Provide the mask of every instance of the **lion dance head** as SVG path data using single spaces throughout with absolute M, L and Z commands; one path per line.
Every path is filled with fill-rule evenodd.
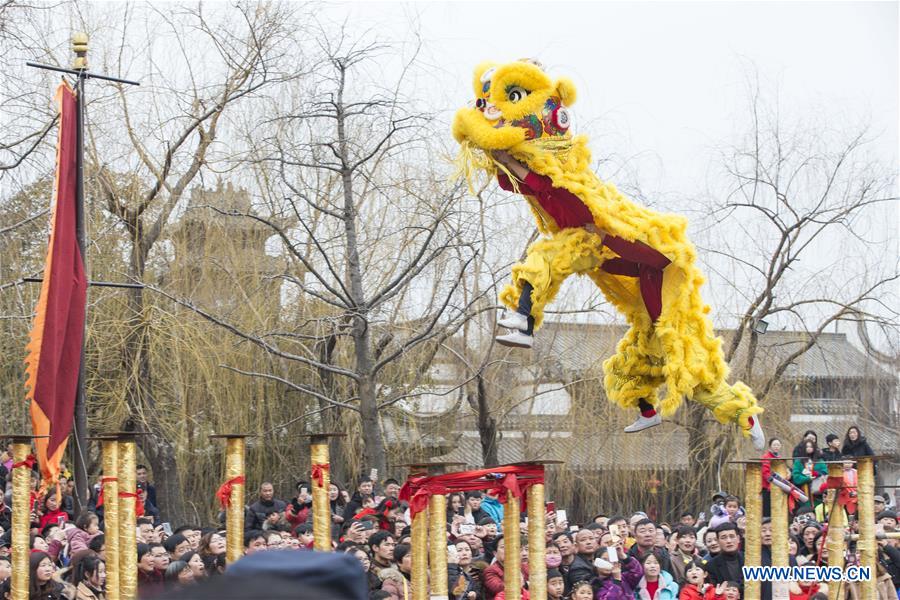
M 503 64 L 488 62 L 478 65 L 474 71 L 473 88 L 475 99 L 470 106 L 457 110 L 451 132 L 461 147 L 458 166 L 467 179 L 474 170 L 482 170 L 492 174 L 498 166 L 491 158 L 489 152 L 495 150 L 506 150 L 526 161 L 537 152 L 572 148 L 572 143 L 570 106 L 576 101 L 575 85 L 567 78 L 551 79 L 536 61 L 527 58 Z

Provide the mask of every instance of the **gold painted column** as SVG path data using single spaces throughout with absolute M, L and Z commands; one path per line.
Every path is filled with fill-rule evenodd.
M 828 566 L 844 569 L 844 538 L 846 524 L 844 508 L 835 501 L 842 491 L 829 486 L 826 498 L 826 506 L 830 511 L 828 522 L 828 530 L 826 543 L 828 551 Z M 843 481 L 843 463 L 828 463 L 828 479 Z M 845 592 L 840 585 L 829 585 L 828 592 L 829 600 L 838 600 Z
M 773 539 L 772 544 L 772 566 L 789 566 L 788 519 L 788 507 L 787 494 L 780 490 L 777 486 L 773 486 L 771 492 L 771 518 Z M 787 468 L 784 459 L 771 459 L 772 471 L 788 480 Z
M 871 577 L 867 580 L 861 582 L 861 598 L 877 598 L 877 577 L 876 570 L 877 548 L 875 537 L 874 491 L 874 463 L 872 457 L 858 457 L 858 502 L 859 536 L 857 547 L 860 554 L 860 565 L 870 568 Z
M 428 600 L 428 513 L 427 509 L 415 515 L 411 527 L 411 535 L 412 571 L 411 576 L 412 600 Z
M 530 597 L 543 599 L 547 597 L 546 536 L 545 484 L 533 484 L 528 490 L 527 510 L 528 518 L 528 549 L 529 593 Z
M 447 571 L 448 567 L 447 522 L 447 511 L 446 496 L 436 493 L 429 498 L 429 525 L 430 533 L 429 556 L 429 568 L 431 577 L 430 600 L 448 600 L 448 582 Z
M 119 436 L 118 447 L 119 456 L 118 473 L 119 495 L 118 501 L 119 519 L 119 540 L 120 600 L 134 600 L 137 596 L 137 564 L 136 531 L 136 445 L 134 435 L 126 435 Z
M 31 436 L 12 437 L 13 451 L 11 524 L 12 534 L 11 547 L 12 553 L 11 600 L 29 600 L 30 514 L 32 509 L 30 496 L 32 477 L 32 470 L 28 460 L 31 450 Z
M 505 546 L 504 573 L 504 587 L 506 600 L 520 600 L 522 585 L 521 560 L 521 535 L 519 518 L 520 514 L 520 500 L 510 494 L 504 509 L 503 538 Z
M 332 543 L 332 521 L 330 501 L 328 495 L 330 483 L 329 437 L 342 437 L 346 434 L 334 433 L 310 434 L 311 486 L 313 520 L 314 550 L 329 552 L 333 550 Z
M 240 559 L 243 554 L 243 547 L 246 483 L 235 482 L 231 484 L 231 489 L 225 509 L 226 525 L 226 560 L 229 564 Z M 226 439 L 225 458 L 225 483 L 236 479 L 245 477 L 245 462 L 246 434 L 221 434 L 217 435 L 209 435 L 210 439 Z
M 756 566 L 761 565 L 761 528 L 762 512 L 761 489 L 761 463 L 750 463 L 745 465 L 745 500 L 746 520 L 745 543 L 745 565 Z M 744 600 L 760 600 L 760 582 L 747 580 L 744 585 Z
M 772 566 L 780 566 L 785 567 L 789 566 L 788 521 L 788 495 L 776 486 L 772 484 L 771 492 L 772 556 Z M 788 582 L 772 582 L 773 600 L 788 600 L 789 596 Z M 788 472 L 785 459 L 771 459 L 772 472 L 788 480 Z
M 106 600 L 120 600 L 120 550 L 119 535 L 120 527 L 119 523 L 118 476 L 118 443 L 114 438 L 101 438 L 103 474 L 102 485 L 104 517 L 104 529 L 106 568 Z

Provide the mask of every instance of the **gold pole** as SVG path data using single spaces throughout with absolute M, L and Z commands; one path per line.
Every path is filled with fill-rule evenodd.
M 545 540 L 546 534 L 545 488 L 543 484 L 534 484 L 528 490 L 527 510 L 528 518 L 528 553 L 529 593 L 530 597 L 543 599 L 547 597 L 546 546 Z
M 433 494 L 429 500 L 429 515 L 430 541 L 429 545 L 431 582 L 430 600 L 447 600 L 448 596 L 447 557 L 447 521 L 446 496 L 439 494 Z
M 105 439 L 101 441 L 102 449 L 102 458 L 104 481 L 101 485 L 104 499 L 104 526 L 106 573 L 106 600 L 119 600 L 120 596 L 119 508 L 118 491 L 118 442 L 113 439 Z
M 125 496 L 119 496 L 119 542 L 120 600 L 132 600 L 136 599 L 137 585 L 136 519 L 135 497 L 136 489 L 136 446 L 133 438 L 123 438 L 118 443 L 119 453 L 118 476 L 119 492 Z
M 861 582 L 861 598 L 877 598 L 877 579 L 876 566 L 877 550 L 875 538 L 874 491 L 874 465 L 872 457 L 859 457 L 858 464 L 858 499 L 859 539 L 857 543 L 857 547 L 860 554 L 860 565 L 869 568 L 871 577 Z
M 789 566 L 788 509 L 787 494 L 772 484 L 771 489 L 772 561 L 772 566 L 780 566 L 785 567 Z M 777 581 L 772 583 L 773 600 L 787 600 L 789 594 L 787 582 Z M 773 472 L 788 480 L 788 475 L 785 459 L 773 459 L 771 463 Z
M 844 508 L 835 502 L 841 491 L 830 487 L 827 491 L 826 507 L 831 511 L 829 515 L 827 540 L 828 558 L 828 567 L 844 568 L 844 537 L 846 524 Z M 843 465 L 840 463 L 828 464 L 828 478 L 833 481 L 838 480 L 843 481 Z M 829 585 L 829 600 L 837 600 L 843 593 L 841 585 Z
M 244 519 L 244 508 L 245 484 L 233 484 L 231 489 L 230 502 L 226 510 L 226 559 L 229 564 L 241 558 L 243 551 Z M 245 440 L 243 436 L 237 437 L 227 437 L 226 442 L 225 473 L 226 481 L 245 475 Z
M 428 511 L 424 510 L 416 515 L 412 522 L 411 533 L 412 571 L 411 577 L 412 591 L 412 600 L 428 600 Z
M 761 491 L 761 465 L 757 463 L 746 464 L 745 475 L 745 500 L 746 520 L 745 543 L 745 565 L 756 566 L 761 565 L 761 526 L 762 514 Z M 745 581 L 744 594 L 745 600 L 760 600 L 760 582 L 755 580 Z
M 11 524 L 12 528 L 12 555 L 11 596 L 12 600 L 29 600 L 29 566 L 30 548 L 29 543 L 31 506 L 30 501 L 31 481 L 32 477 L 30 468 L 24 465 L 13 468 L 13 483 Z M 31 442 L 13 441 L 13 464 L 22 463 L 26 460 L 31 450 Z
M 520 504 L 519 499 L 510 494 L 504 509 L 503 538 L 505 546 L 504 573 L 504 587 L 506 600 L 520 600 L 522 584 L 521 577 L 521 536 L 519 519 L 520 513 Z
M 328 491 L 330 483 L 329 447 L 326 438 L 317 438 L 313 437 L 310 449 L 312 468 L 322 473 L 322 482 L 320 486 L 317 479 L 311 477 L 311 483 L 313 519 L 314 547 L 316 551 L 332 551 L 331 528 L 331 512 Z

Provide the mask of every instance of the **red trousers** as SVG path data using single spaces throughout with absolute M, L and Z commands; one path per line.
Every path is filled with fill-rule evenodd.
M 601 268 L 605 271 L 612 274 L 638 278 L 641 294 L 646 308 L 653 322 L 657 321 L 661 313 L 662 307 L 662 300 L 661 296 L 663 280 L 663 270 L 671 261 L 658 251 L 641 242 L 631 242 L 615 236 L 607 235 L 604 239 L 603 244 L 621 256 L 605 261 Z

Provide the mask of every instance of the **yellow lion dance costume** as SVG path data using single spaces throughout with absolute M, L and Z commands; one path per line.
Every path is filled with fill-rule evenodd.
M 696 252 L 686 233 L 687 221 L 681 216 L 656 213 L 627 199 L 611 184 L 600 180 L 590 168 L 591 158 L 585 135 L 571 136 L 567 108 L 573 104 L 577 94 L 570 79 L 551 80 L 535 61 L 521 60 L 505 64 L 483 63 L 475 69 L 473 85 L 476 100 L 473 106 L 456 111 L 452 133 L 461 146 L 458 165 L 462 174 L 469 180 L 479 171 L 498 178 L 525 194 L 543 237 L 529 247 L 525 262 L 512 268 L 512 283 L 503 290 L 499 299 L 512 310 L 516 311 L 524 285 L 529 285 L 533 304 L 530 309 L 534 329 L 541 325 L 544 307 L 554 298 L 565 278 L 573 273 L 590 276 L 609 302 L 624 314 L 631 327 L 617 346 L 617 353 L 603 363 L 607 396 L 623 408 L 644 408 L 647 402 L 667 417 L 675 412 L 685 396 L 706 406 L 722 424 L 736 423 L 758 448 L 765 442 L 756 414 L 763 413 L 749 387 L 741 382 L 730 385 L 726 382 L 729 371 L 721 350 L 722 340 L 715 335 L 699 290 L 705 279 L 696 264 Z M 605 237 L 654 250 L 669 260 L 661 272 L 661 308 L 655 320 L 648 313 L 637 276 L 607 272 L 603 265 L 622 258 L 604 243 Z M 529 171 L 552 181 L 552 187 L 578 197 L 589 210 L 594 226 L 561 228 L 523 182 L 504 163 L 494 158 L 504 151 Z M 658 389 L 666 384 L 664 397 L 658 399 Z

